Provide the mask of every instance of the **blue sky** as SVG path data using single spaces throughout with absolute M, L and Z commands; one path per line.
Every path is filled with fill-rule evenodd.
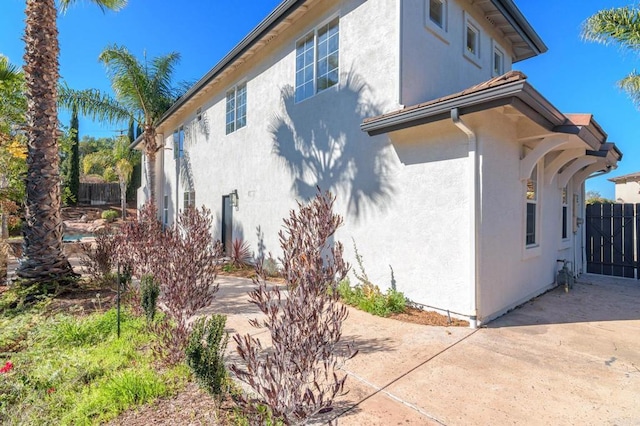
M 127 46 L 135 55 L 140 56 L 145 52 L 149 58 L 173 51 L 181 52 L 182 57 L 176 76 L 178 80 L 195 81 L 201 77 L 277 6 L 280 0 L 192 0 L 178 4 L 174 1 L 160 0 L 129 0 L 129 5 L 119 13 L 103 13 L 89 2 L 80 0 L 59 21 L 61 52 L 61 74 L 70 86 L 77 89 L 90 88 L 110 90 L 104 69 L 97 59 L 103 48 L 113 43 Z M 640 163 L 637 159 L 640 152 L 640 113 L 624 93 L 617 89 L 616 82 L 640 64 L 638 54 L 615 47 L 584 42 L 580 37 L 580 24 L 599 9 L 629 5 L 633 0 L 515 0 L 518 6 L 549 48 L 548 53 L 519 63 L 514 67 L 528 75 L 530 83 L 560 110 L 567 113 L 591 113 L 609 135 L 609 141 L 616 142 L 625 155 L 618 169 L 606 176 L 587 180 L 587 190 L 598 190 L 604 197 L 614 198 L 614 186 L 606 178 L 640 171 Z M 13 63 L 20 64 L 23 56 L 24 0 L 0 0 L 0 53 L 8 56 Z M 81 120 L 81 135 L 104 136 L 116 135 L 117 126 L 101 125 Z M 61 114 L 62 122 L 69 121 L 65 114 Z

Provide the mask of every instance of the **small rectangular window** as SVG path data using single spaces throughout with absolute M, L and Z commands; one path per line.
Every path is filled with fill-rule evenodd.
M 196 117 L 197 121 L 201 121 L 202 119 L 202 108 L 198 108 L 196 112 Z
M 562 188 L 562 240 L 568 239 L 568 198 L 567 187 Z
M 229 134 L 247 125 L 247 88 L 246 83 L 235 87 L 227 92 L 226 97 L 226 133 Z
M 182 125 L 180 128 L 175 130 L 173 134 L 173 139 L 174 147 L 173 145 L 174 155 L 174 159 L 183 158 L 184 156 L 184 143 L 185 135 L 184 128 Z
M 537 233 L 538 187 L 538 166 L 536 165 L 533 170 L 530 177 L 527 181 L 526 196 L 526 245 L 529 246 L 537 244 Z
M 296 66 L 295 89 L 295 101 L 299 102 L 338 84 L 339 80 L 339 18 L 335 19 L 308 34 L 296 43 Z
M 478 56 L 478 31 L 475 27 L 468 23 L 466 30 L 466 46 L 467 52 L 473 56 Z
M 429 0 L 429 17 L 432 22 L 442 29 L 445 29 L 445 15 L 446 7 L 445 0 Z
M 193 191 L 186 191 L 188 192 L 184 192 L 183 199 L 183 207 L 185 211 L 188 207 L 195 207 L 195 192 Z
M 493 68 L 493 72 L 495 76 L 503 75 L 504 71 L 504 54 L 496 47 L 494 47 Z
M 169 225 L 169 197 L 168 195 L 164 195 L 163 204 L 163 223 L 165 227 Z

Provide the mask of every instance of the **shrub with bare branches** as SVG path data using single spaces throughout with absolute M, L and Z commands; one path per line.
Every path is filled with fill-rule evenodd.
M 110 277 L 115 265 L 115 259 L 117 252 L 119 242 L 119 238 L 117 232 L 109 228 L 105 228 L 94 233 L 95 239 L 94 243 L 82 243 L 81 247 L 84 252 L 84 257 L 80 260 L 81 264 L 87 271 L 92 278 L 96 280 L 101 281 L 112 278 Z
M 174 226 L 163 231 L 157 219 L 155 207 L 146 205 L 141 211 L 140 220 L 126 225 L 123 229 L 120 259 L 131 264 L 136 274 L 152 275 L 154 280 L 159 284 L 161 308 L 167 315 L 164 319 L 154 324 L 161 339 L 154 349 L 157 355 L 168 363 L 173 364 L 182 360 L 190 331 L 189 319 L 200 309 L 211 304 L 219 287 L 215 283 L 217 271 L 217 262 L 221 255 L 221 246 L 213 238 L 210 231 L 213 219 L 210 211 L 204 208 L 200 209 L 188 208 L 179 215 Z
M 251 324 L 258 328 L 266 328 L 270 333 L 273 344 L 272 350 L 265 350 L 259 340 L 249 335 L 235 334 L 234 340 L 244 365 L 232 365 L 231 369 L 239 379 L 251 386 L 256 395 L 242 397 L 241 404 L 248 410 L 255 413 L 262 404 L 268 406 L 275 417 L 289 424 L 298 424 L 322 410 L 330 408 L 335 398 L 343 393 L 346 376 L 337 374 L 340 364 L 356 354 L 350 344 L 336 347 L 341 337 L 342 325 L 348 314 L 346 307 L 339 303 L 337 285 L 346 275 L 349 267 L 342 258 L 343 248 L 341 243 L 333 243 L 333 236 L 343 219 L 332 212 L 335 199 L 330 193 L 319 193 L 307 206 L 299 204 L 299 212 L 291 211 L 289 218 L 284 220 L 285 228 L 279 235 L 283 256 L 281 260 L 288 293 L 267 284 L 261 261 L 256 268 L 258 278 L 254 279 L 257 288 L 249 293 L 250 301 L 256 305 L 266 317 L 262 320 L 252 320 Z

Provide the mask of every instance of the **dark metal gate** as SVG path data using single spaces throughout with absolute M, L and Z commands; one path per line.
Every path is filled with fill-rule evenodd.
M 631 278 L 640 278 L 638 271 L 638 254 L 640 250 L 638 235 L 640 228 L 640 204 L 593 204 L 586 207 L 586 240 L 587 272 L 591 273 Z

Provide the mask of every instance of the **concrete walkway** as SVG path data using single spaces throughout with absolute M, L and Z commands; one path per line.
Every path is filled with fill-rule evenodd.
M 344 366 L 349 393 L 338 401 L 336 408 L 318 423 L 337 417 L 340 425 L 373 425 L 444 424 L 448 425 L 521 424 L 640 425 L 640 282 L 585 274 L 570 293 L 557 289 L 537 298 L 480 329 L 429 327 L 380 318 L 352 309 L 344 328 L 343 339 L 353 341 L 360 352 Z M 257 335 L 265 344 L 269 341 L 267 333 L 250 327 L 247 320 L 258 315 L 257 309 L 246 301 L 252 282 L 243 279 L 220 277 L 220 292 L 210 311 L 228 314 L 228 331 Z M 237 361 L 234 344 L 230 341 L 230 362 Z

